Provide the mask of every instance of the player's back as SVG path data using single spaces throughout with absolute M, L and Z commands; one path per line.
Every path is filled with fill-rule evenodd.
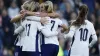
M 39 22 L 27 20 L 25 20 L 22 25 L 23 25 L 25 33 L 25 37 L 23 45 L 23 51 L 36 51 L 37 47 L 38 49 L 39 40 L 40 40 L 38 36 L 39 32 L 38 33 L 39 28 L 39 24 L 40 25 L 42 24 Z M 35 16 L 34 17 L 35 19 Z M 41 27 L 40 26 L 40 28 L 41 28 Z
M 25 20 L 24 23 L 24 27 L 26 32 L 25 36 L 30 37 L 36 37 L 37 27 L 38 22 L 27 20 Z
M 79 26 L 75 32 L 74 36 L 73 37 L 74 41 L 73 41 L 71 49 L 73 50 L 71 51 L 76 53 L 74 54 L 80 53 L 81 54 L 83 50 L 87 50 L 88 52 L 87 48 L 88 50 L 89 43 L 89 39 L 93 33 L 96 33 L 92 31 L 94 31 L 93 27 L 94 28 L 92 23 L 87 20 L 85 20 L 85 24 L 80 26 L 80 28 Z
M 49 23 L 45 25 L 46 27 L 47 28 L 52 31 L 57 31 L 58 27 L 62 24 L 62 21 L 59 19 L 58 18 L 56 19 L 49 18 L 48 21 L 49 19 Z M 53 36 L 51 37 L 45 37 L 45 44 L 54 44 L 59 45 L 59 44 L 57 36 Z

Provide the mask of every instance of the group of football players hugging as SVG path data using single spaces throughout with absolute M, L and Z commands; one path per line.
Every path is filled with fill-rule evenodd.
M 30 0 L 25 2 L 24 2 L 22 6 L 21 5 L 21 10 L 19 15 L 15 16 L 11 21 L 14 25 L 15 26 L 14 35 L 17 35 L 17 39 L 18 41 L 14 44 L 16 45 L 15 49 L 14 56 L 57 56 L 59 51 L 59 45 L 58 36 L 57 38 L 58 33 L 57 29 L 60 27 L 61 28 L 61 32 L 64 33 L 65 33 L 65 38 L 67 39 L 67 37 L 69 38 L 74 35 L 70 35 L 74 32 L 71 32 L 71 34 L 67 35 L 66 34 L 69 30 L 69 32 L 71 31 L 75 31 L 77 27 L 73 27 L 72 25 L 69 27 L 68 27 L 64 24 L 62 22 L 59 18 L 59 14 L 54 12 L 53 9 L 53 3 L 51 1 L 47 1 L 40 4 L 39 3 L 32 0 Z M 87 7 L 88 6 L 84 5 L 83 6 L 81 10 Z

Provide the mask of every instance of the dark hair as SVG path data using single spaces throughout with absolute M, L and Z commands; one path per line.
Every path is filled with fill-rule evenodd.
M 77 18 L 75 22 L 74 21 L 72 25 L 79 26 L 85 23 L 85 19 L 87 18 L 85 18 L 88 12 L 88 8 L 87 5 L 83 4 L 85 5 L 83 5 L 79 7 L 79 11 L 80 11 Z

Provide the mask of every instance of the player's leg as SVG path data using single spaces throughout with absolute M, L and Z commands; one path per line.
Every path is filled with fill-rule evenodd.
M 41 46 L 41 51 L 42 51 L 41 55 L 44 56 L 57 56 L 57 55 L 59 51 L 59 46 L 58 45 L 50 44 L 45 44 Z
M 53 51 L 51 51 L 51 47 L 48 45 L 45 44 L 41 45 L 41 56 L 51 56 L 51 54 L 49 54 Z
M 54 54 L 54 56 L 57 56 L 59 51 L 59 46 L 58 45 L 54 45 L 55 49 Z
M 24 56 L 28 56 L 28 52 L 24 51 L 23 50 L 21 55 Z
M 38 52 L 28 52 L 28 56 L 40 56 L 40 53 Z
M 44 56 L 54 56 L 54 54 L 53 54 L 55 50 L 55 49 L 54 45 L 48 44 L 43 44 L 41 47 L 41 55 Z
M 35 52 L 23 51 L 22 54 L 22 56 L 40 56 L 40 53 L 39 52 Z
M 14 56 L 21 56 L 22 48 L 20 46 L 17 46 L 15 47 Z

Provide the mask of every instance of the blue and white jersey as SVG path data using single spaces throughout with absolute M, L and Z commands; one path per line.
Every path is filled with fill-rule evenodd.
M 59 19 L 55 19 L 49 18 L 48 21 L 49 19 L 49 23 L 45 24 L 44 26 L 51 31 L 57 31 L 58 27 L 62 25 L 62 21 Z M 59 45 L 58 39 L 57 35 L 48 37 L 42 35 L 42 44 L 52 44 Z M 48 31 L 48 33 L 49 33 L 49 32 Z

